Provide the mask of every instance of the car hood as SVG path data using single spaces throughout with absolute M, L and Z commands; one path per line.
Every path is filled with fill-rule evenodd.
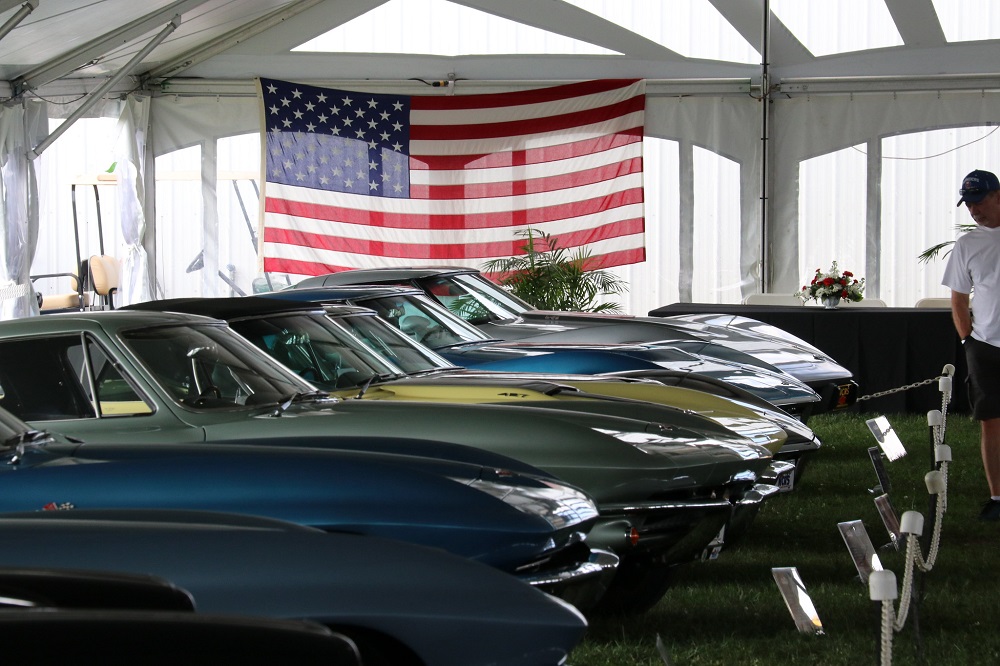
M 434 350 L 456 365 L 494 371 L 588 374 L 602 374 L 665 370 L 672 372 L 695 373 L 742 388 L 773 404 L 781 406 L 803 405 L 820 401 L 819 395 L 804 383 L 775 367 L 769 368 L 753 363 L 754 359 L 746 358 L 741 362 L 691 354 L 676 347 L 647 345 L 590 345 L 529 341 L 479 343 L 453 346 Z
M 852 373 L 827 355 L 803 341 L 793 341 L 788 334 L 778 336 L 750 330 L 749 326 L 726 326 L 689 321 L 670 317 L 665 318 L 598 315 L 566 312 L 529 311 L 520 315 L 521 321 L 488 325 L 483 329 L 492 334 L 486 327 L 496 327 L 495 337 L 503 339 L 531 337 L 537 342 L 624 344 L 678 342 L 701 343 L 680 346 L 687 351 L 708 357 L 733 358 L 717 350 L 717 345 L 754 359 L 756 363 L 779 369 L 806 383 L 851 379 Z M 562 329 L 541 333 L 526 324 L 535 322 Z
M 25 450 L 16 469 L 3 478 L 5 493 L 0 499 L 0 512 L 52 509 L 141 508 L 205 509 L 265 516 L 325 529 L 388 537 L 436 547 L 510 571 L 545 554 L 547 547 L 565 545 L 576 531 L 586 532 L 597 518 L 597 506 L 578 489 L 547 479 L 445 460 L 330 448 L 287 437 L 273 440 L 259 439 L 248 443 L 124 444 L 51 445 Z M 533 500 L 531 512 L 497 499 L 496 491 Z M 478 489 L 483 483 L 497 490 L 491 493 Z M 336 438 L 323 437 L 327 444 Z
M 470 446 L 523 461 L 584 490 L 598 502 L 631 500 L 667 493 L 694 493 L 724 486 L 735 478 L 754 475 L 769 465 L 771 452 L 695 414 L 680 413 L 668 424 L 573 411 L 497 405 L 468 405 L 422 402 L 347 400 L 331 406 L 311 401 L 293 404 L 279 415 L 265 410 L 252 419 L 206 425 L 208 440 L 229 440 L 247 436 L 248 428 L 261 436 L 268 431 L 293 438 L 308 435 L 362 436 L 371 431 L 372 423 L 378 421 L 381 436 L 411 439 L 427 456 L 425 438 Z M 340 437 L 328 444 L 317 438 L 309 446 L 365 446 L 351 444 L 349 437 Z
M 577 411 L 665 423 L 675 420 L 680 412 L 694 412 L 723 428 L 777 453 L 789 437 L 786 427 L 796 424 L 792 429 L 797 439 L 808 428 L 778 410 L 750 405 L 704 392 L 666 385 L 651 381 L 604 380 L 593 376 L 559 375 L 534 376 L 529 374 L 477 372 L 469 370 L 456 370 L 424 376 L 415 376 L 380 384 L 363 393 L 364 398 L 373 399 L 471 403 L 502 403 Z M 347 398 L 358 395 L 359 391 L 338 391 L 337 395 Z
M 131 521 L 73 518 L 70 511 L 15 518 L 0 518 L 0 566 L 52 567 L 145 574 L 166 579 L 191 593 L 200 612 L 314 620 L 323 624 L 358 627 L 393 637 L 411 648 L 425 664 L 461 663 L 470 666 L 513 666 L 517 664 L 559 664 L 582 637 L 587 623 L 576 609 L 519 581 L 503 572 L 436 550 L 378 538 L 263 525 L 224 527 L 153 520 L 151 515 Z

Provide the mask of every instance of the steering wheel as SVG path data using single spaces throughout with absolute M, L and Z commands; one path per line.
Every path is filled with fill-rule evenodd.
M 211 396 L 217 399 L 221 399 L 221 392 L 219 388 L 214 385 L 208 385 L 192 400 L 190 400 L 190 404 L 197 406 L 202 406 Z

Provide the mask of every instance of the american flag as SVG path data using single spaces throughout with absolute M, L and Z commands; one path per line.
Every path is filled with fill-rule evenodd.
M 451 265 L 478 267 L 489 260 L 521 254 L 525 238 L 515 232 L 530 228 L 550 234 L 562 248 L 583 247 L 591 256 L 590 269 L 637 263 L 645 260 L 642 167 L 642 145 L 645 101 L 643 81 L 605 80 L 576 83 L 513 93 L 417 96 L 355 92 L 260 78 L 264 148 L 264 202 L 263 265 L 266 272 L 308 276 L 356 268 Z

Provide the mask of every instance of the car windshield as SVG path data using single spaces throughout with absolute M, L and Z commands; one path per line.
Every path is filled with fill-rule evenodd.
M 349 315 L 330 317 L 334 324 L 342 327 L 387 362 L 398 367 L 407 374 L 418 374 L 443 369 L 455 369 L 453 365 L 423 345 L 419 344 L 383 319 L 378 317 L 367 315 Z
M 387 361 L 367 347 L 363 342 L 325 316 L 318 314 L 292 313 L 237 320 L 230 323 L 231 327 L 280 363 L 319 388 L 333 390 L 357 387 L 375 378 L 387 378 L 403 376 L 403 370 Z
M 521 313 L 536 309 L 478 274 L 457 274 L 445 276 L 437 276 L 421 279 L 420 284 L 423 289 L 459 317 L 475 325 L 498 321 L 516 319 Z
M 359 304 L 374 309 L 385 320 L 417 342 L 427 347 L 436 349 L 469 342 L 482 342 L 492 339 L 457 315 L 450 312 L 447 308 L 423 294 L 405 294 L 363 299 Z
M 184 325 L 131 330 L 121 333 L 122 340 L 173 399 L 187 406 L 202 409 L 220 409 L 243 405 L 256 405 L 282 402 L 292 396 L 315 391 L 315 387 L 285 372 L 266 356 L 228 329 L 221 326 Z

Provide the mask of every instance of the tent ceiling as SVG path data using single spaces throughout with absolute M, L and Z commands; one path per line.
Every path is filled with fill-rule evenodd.
M 116 93 L 146 84 L 154 91 L 163 80 L 176 84 L 195 79 L 211 81 L 246 81 L 258 76 L 308 81 L 446 79 L 450 76 L 473 81 L 551 81 L 602 78 L 644 78 L 682 85 L 724 80 L 760 81 L 760 64 L 689 58 L 570 3 L 556 0 L 451 0 L 454 4 L 607 49 L 610 55 L 510 54 L 442 56 L 421 54 L 292 52 L 295 47 L 388 3 L 383 0 L 98 0 L 37 0 L 37 9 L 0 40 L 0 81 L 9 82 L 8 95 L 26 89 L 37 92 L 91 90 L 128 63 L 177 13 L 182 23 L 117 86 Z M 861 82 L 884 89 L 905 88 L 915 80 L 934 81 L 950 77 L 949 87 L 998 87 L 997 61 L 1000 39 L 948 43 L 931 0 L 873 0 L 884 3 L 904 44 L 898 46 L 815 57 L 772 12 L 768 57 L 771 81 L 785 87 L 785 92 L 818 91 L 831 80 Z M 764 0 L 704 0 L 749 43 L 761 51 Z M 0 0 L 0 21 L 7 21 L 23 3 Z

